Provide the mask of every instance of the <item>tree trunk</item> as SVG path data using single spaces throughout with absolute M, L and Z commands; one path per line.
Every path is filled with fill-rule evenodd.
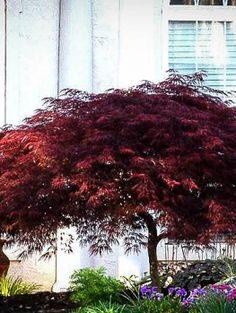
M 159 242 L 163 239 L 168 237 L 168 233 L 162 233 L 158 235 L 157 232 L 157 227 L 156 223 L 150 213 L 140 213 L 139 215 L 144 221 L 147 227 L 148 231 L 148 244 L 147 249 L 148 247 L 149 266 L 151 281 L 152 286 L 156 286 L 160 289 L 161 288 L 161 284 L 159 272 L 159 268 L 157 254 L 157 246 Z
M 7 274 L 10 264 L 9 258 L 6 256 L 2 249 L 4 244 L 7 241 L 3 239 L 0 239 L 0 277 L 5 276 Z
M 156 286 L 160 288 L 160 280 L 158 266 L 157 253 L 156 248 L 157 250 L 157 243 L 158 245 L 156 226 L 154 230 L 153 228 L 150 232 L 150 229 L 148 229 L 148 248 L 149 266 L 150 274 L 152 286 Z

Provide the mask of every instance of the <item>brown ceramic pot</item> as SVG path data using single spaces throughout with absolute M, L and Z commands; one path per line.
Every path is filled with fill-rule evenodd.
M 2 249 L 4 244 L 6 241 L 7 240 L 0 239 L 0 277 L 6 275 L 10 265 L 10 262 L 8 258 L 5 254 Z

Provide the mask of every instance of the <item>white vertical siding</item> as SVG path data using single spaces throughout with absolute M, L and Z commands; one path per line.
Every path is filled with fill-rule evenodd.
M 58 32 L 58 22 L 59 13 L 58 0 L 26 0 L 22 1 L 16 0 L 9 0 L 7 3 L 7 89 L 6 99 L 7 113 L 7 123 L 18 123 L 25 117 L 32 114 L 34 110 L 42 105 L 41 99 L 46 96 L 56 96 L 57 90 Z
M 120 33 L 120 56 L 119 79 L 119 83 L 122 88 L 136 84 L 145 79 L 150 80 L 156 80 L 156 68 L 155 68 L 157 53 L 155 56 L 156 49 L 155 44 L 158 31 L 156 28 L 157 25 L 155 21 L 156 5 L 156 0 L 121 0 Z
M 5 121 L 5 1 L 1 0 L 3 1 L 0 1 L 0 127 Z

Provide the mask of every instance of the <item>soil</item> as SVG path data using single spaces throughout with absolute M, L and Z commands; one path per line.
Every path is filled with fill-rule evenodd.
M 44 292 L 37 292 L 39 293 L 31 294 L 19 295 L 8 297 L 0 297 L 0 313 L 29 313 L 27 312 L 34 313 L 68 313 L 73 312 L 74 308 L 78 307 L 78 304 L 73 303 L 70 299 L 70 294 L 67 292 L 60 293 Z

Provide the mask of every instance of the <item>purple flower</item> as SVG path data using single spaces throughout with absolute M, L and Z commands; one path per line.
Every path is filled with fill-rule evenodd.
M 197 288 L 196 288 L 190 291 L 190 293 L 188 297 L 187 298 L 183 298 L 182 303 L 185 306 L 189 306 L 193 304 L 201 297 L 205 296 L 207 293 L 206 289 L 199 287 Z
M 158 299 L 158 301 L 162 299 L 163 299 L 164 295 L 163 293 L 156 293 L 155 297 L 157 301 Z
M 187 292 L 184 288 L 176 287 L 170 287 L 168 290 L 168 295 L 172 297 L 179 297 L 180 300 L 183 306 L 187 308 L 194 304 L 195 303 L 200 299 L 205 297 L 209 294 L 214 294 L 217 296 L 218 294 L 224 296 L 227 301 L 235 301 L 236 299 L 236 289 L 231 286 L 227 284 L 223 284 L 219 285 L 214 285 L 209 288 L 204 288 L 198 287 L 190 291 L 189 296 Z
M 151 297 L 152 293 L 151 287 L 150 287 L 146 285 L 142 286 L 140 289 L 141 295 L 143 298 L 147 298 L 149 299 Z
M 183 288 L 179 288 L 181 289 L 176 290 L 176 296 L 181 296 L 179 297 L 185 298 L 187 295 L 187 291 Z
M 140 289 L 141 294 L 142 298 L 145 298 L 150 300 L 151 299 L 161 300 L 164 296 L 162 293 L 158 292 L 158 288 L 157 287 L 153 287 L 146 285 L 144 287 L 143 285 Z
M 188 298 L 186 300 L 185 298 L 182 302 L 182 306 L 183 305 L 187 307 L 195 303 L 194 299 Z
M 168 288 L 168 293 L 170 296 L 174 296 L 181 297 L 182 299 L 186 297 L 187 296 L 187 292 L 184 288 L 176 287 L 172 287 Z
M 196 288 L 190 291 L 190 297 L 195 298 L 201 296 L 206 295 L 206 289 L 199 287 L 197 288 Z
M 175 294 L 176 290 L 178 287 L 177 288 L 175 287 L 171 287 L 169 288 L 168 289 L 168 294 L 171 295 Z

